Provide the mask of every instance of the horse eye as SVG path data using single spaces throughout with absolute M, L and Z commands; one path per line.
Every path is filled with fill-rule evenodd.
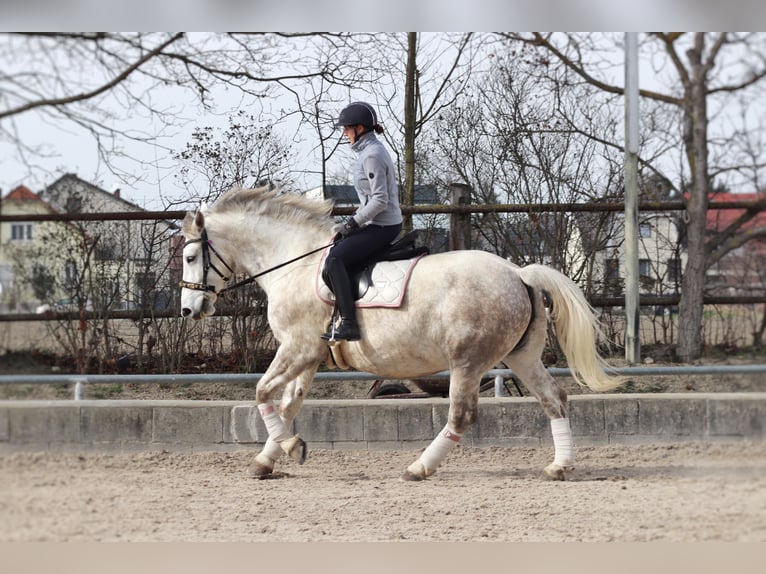
M 192 263 L 195 261 L 196 257 L 196 256 L 191 255 L 193 256 L 188 256 L 186 259 L 187 263 L 191 264 Z

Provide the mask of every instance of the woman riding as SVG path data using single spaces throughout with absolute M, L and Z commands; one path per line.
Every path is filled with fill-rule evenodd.
M 341 320 L 338 326 L 320 336 L 324 339 L 355 341 L 361 338 L 350 279 L 350 275 L 372 258 L 383 251 L 400 233 L 403 219 L 400 206 L 396 170 L 388 151 L 375 135 L 384 133 L 383 127 L 378 123 L 376 112 L 370 104 L 363 102 L 353 102 L 342 109 L 335 127 L 341 127 L 357 158 L 352 174 L 353 183 L 360 201 L 360 206 L 352 216 L 346 218 L 334 227 L 336 244 L 331 248 L 325 262 L 324 275 L 334 293 Z

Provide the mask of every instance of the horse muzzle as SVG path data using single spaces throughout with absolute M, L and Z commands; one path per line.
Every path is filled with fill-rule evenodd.
M 181 317 L 188 318 L 190 317 L 195 320 L 199 320 L 214 314 L 216 309 L 214 303 L 209 297 L 206 295 L 185 303 L 182 300 L 181 313 Z

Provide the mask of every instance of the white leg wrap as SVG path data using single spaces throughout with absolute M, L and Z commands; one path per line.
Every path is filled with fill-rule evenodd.
M 281 456 L 283 452 L 279 443 L 269 438 L 260 453 L 256 454 L 256 460 L 262 464 L 269 466 L 272 466 Z
M 269 440 L 278 443 L 290 437 L 290 435 L 283 420 L 279 414 L 272 401 L 270 401 L 258 405 L 258 409 L 262 419 L 264 422 L 269 436 Z
M 554 464 L 564 467 L 574 465 L 575 459 L 574 445 L 569 418 L 551 419 L 551 427 L 555 451 Z
M 451 432 L 446 425 L 421 455 L 419 459 L 426 472 L 426 476 L 433 474 L 441 463 L 461 439 L 461 435 Z

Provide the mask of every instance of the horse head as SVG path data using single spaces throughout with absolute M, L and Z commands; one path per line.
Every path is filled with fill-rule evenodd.
M 215 314 L 215 305 L 218 295 L 230 277 L 232 270 L 213 247 L 207 232 L 204 213 L 200 211 L 187 213 L 183 225 L 183 234 L 185 239 L 182 255 L 183 266 L 182 279 L 179 285 L 182 289 L 181 298 L 181 313 L 183 317 L 191 317 L 196 320 Z M 218 266 L 222 265 L 229 274 L 224 273 Z M 217 257 L 218 265 L 213 261 L 213 257 Z

